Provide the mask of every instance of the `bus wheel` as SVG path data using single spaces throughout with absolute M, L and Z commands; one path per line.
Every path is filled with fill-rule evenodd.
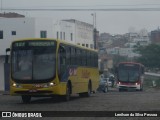
M 119 88 L 119 92 L 123 91 L 123 89 Z
M 66 91 L 66 95 L 63 96 L 63 98 L 65 101 L 69 101 L 70 100 L 71 92 L 71 88 L 70 84 L 67 84 Z
M 143 85 L 140 86 L 140 91 L 143 91 Z
M 90 81 L 88 84 L 88 92 L 84 93 L 85 98 L 86 97 L 90 97 L 91 95 L 92 90 L 91 83 Z
M 23 104 L 24 103 L 29 103 L 31 99 L 31 96 L 25 95 L 20 96 L 22 97 Z

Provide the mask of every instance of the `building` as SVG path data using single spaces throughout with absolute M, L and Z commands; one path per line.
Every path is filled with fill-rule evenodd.
M 45 37 L 53 37 L 52 32 L 53 34 L 53 28 L 49 26 L 53 24 L 53 21 L 52 21 L 48 19 L 43 20 L 45 19 L 28 18 L 0 18 L 0 51 L 0 55 L 4 55 L 5 53 L 5 49 L 9 47 L 10 47 L 11 42 L 16 39 L 27 38 Z
M 93 32 L 94 28 L 92 24 L 90 24 L 83 22 L 73 19 L 68 19 L 70 20 L 62 20 L 62 22 L 68 22 L 74 24 L 74 29 L 73 33 L 74 32 L 73 36 L 75 40 L 75 43 L 78 45 L 84 46 L 90 48 L 94 48 L 94 44 L 93 37 L 94 37 Z
M 151 32 L 151 42 L 154 43 L 159 43 L 160 45 L 160 29 L 152 31 Z
M 138 38 L 135 38 L 133 41 L 133 43 L 136 43 L 136 45 L 145 46 L 149 45 L 150 43 L 149 37 L 142 37 Z
M 101 33 L 99 37 L 98 45 L 98 49 L 100 54 L 106 52 L 106 49 L 110 46 L 111 46 L 113 41 L 112 40 L 112 36 L 108 33 Z

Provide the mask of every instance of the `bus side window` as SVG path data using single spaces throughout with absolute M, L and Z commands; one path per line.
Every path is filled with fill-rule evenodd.
M 144 71 L 144 67 L 141 67 L 141 73 L 144 74 L 145 70 Z
M 94 54 L 94 67 L 98 67 L 98 55 L 96 54 Z
M 66 65 L 67 67 L 66 62 L 66 51 L 65 46 L 60 45 L 60 51 L 59 49 L 60 55 L 60 74 L 61 76 L 65 73 L 66 69 Z
M 75 65 L 75 48 L 71 47 L 71 65 Z
M 77 53 L 77 49 L 75 47 L 75 55 L 74 58 L 75 56 L 74 62 L 75 60 L 75 65 L 78 65 Z
M 82 52 L 82 65 L 85 66 L 86 66 L 86 51 L 84 49 Z
M 90 66 L 90 53 L 91 52 L 87 51 L 87 66 Z
M 80 49 L 77 49 L 77 65 L 81 65 L 81 54 Z
M 79 64 L 81 67 L 82 63 L 82 50 L 80 48 L 79 53 Z
M 92 51 L 91 54 L 91 66 L 94 67 L 94 56 Z
M 97 54 L 93 53 L 92 56 L 92 66 L 94 67 L 98 67 L 98 58 Z
M 60 63 L 61 65 L 65 65 L 66 63 L 66 51 L 64 46 L 60 46 Z
M 70 47 L 66 47 L 66 64 L 69 65 L 71 64 L 71 48 Z

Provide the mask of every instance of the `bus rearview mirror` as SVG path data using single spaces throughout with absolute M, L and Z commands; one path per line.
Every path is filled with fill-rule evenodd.
M 6 48 L 6 52 L 5 59 L 5 63 L 8 63 L 9 57 L 10 56 L 6 54 L 9 52 L 10 52 L 10 48 Z

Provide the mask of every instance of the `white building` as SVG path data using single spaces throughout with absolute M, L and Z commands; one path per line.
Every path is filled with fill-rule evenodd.
M 11 41 L 16 40 L 14 39 L 29 38 L 55 38 L 63 40 L 65 40 L 72 43 L 88 47 L 89 48 L 93 48 L 93 25 L 75 20 L 74 19 L 68 20 L 66 20 L 56 21 L 51 18 L 0 18 L 0 55 L 4 55 L 5 53 L 5 48 L 8 48 L 10 45 Z
M 93 48 L 94 47 L 93 34 L 93 30 L 94 28 L 92 24 L 90 24 L 83 22 L 72 19 L 68 20 L 63 20 L 63 22 L 69 22 L 73 24 L 74 24 L 74 30 L 73 32 L 75 36 L 74 35 L 75 42 L 76 44 L 84 46 L 89 48 Z
M 4 62 L 5 49 L 10 47 L 11 42 L 14 40 L 24 38 L 54 38 L 64 40 L 71 43 L 80 45 L 85 46 L 89 48 L 93 48 L 94 44 L 93 39 L 93 25 L 75 20 L 71 19 L 72 20 L 64 20 L 58 21 L 54 20 L 51 18 L 5 18 L 1 17 L 0 20 L 0 77 L 1 75 L 0 84 L 0 90 L 3 90 L 4 88 L 4 70 L 3 66 Z
M 71 43 L 76 44 L 75 28 L 75 24 L 69 22 L 63 21 L 56 21 L 53 25 L 53 29 L 54 27 L 53 32 L 53 37 L 57 39 L 65 40 Z
M 134 38 L 133 41 L 135 43 L 138 45 L 142 46 L 146 46 L 150 44 L 151 42 L 149 39 L 148 35 L 147 37 Z
M 140 55 L 134 52 L 133 53 L 134 48 L 120 48 L 119 51 L 119 55 L 123 56 L 127 56 L 128 58 L 139 57 Z
M 125 56 L 131 58 L 135 57 L 139 57 L 140 55 L 136 53 L 133 52 L 134 48 L 129 47 L 125 48 L 113 47 L 115 48 L 111 48 L 107 49 L 107 53 L 110 54 L 116 54 L 121 56 Z

